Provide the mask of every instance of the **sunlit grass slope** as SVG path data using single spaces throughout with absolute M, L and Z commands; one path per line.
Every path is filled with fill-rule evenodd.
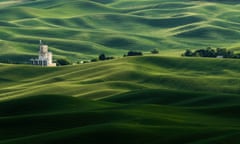
M 144 57 L 125 58 L 108 61 L 71 66 L 47 68 L 35 66 L 21 66 L 1 64 L 0 79 L 1 92 L 0 97 L 3 99 L 14 97 L 43 94 L 54 94 L 58 95 L 65 94 L 77 97 L 89 97 L 89 99 L 102 99 L 103 97 L 102 93 L 104 93 L 104 97 L 110 96 L 131 90 L 156 89 L 164 89 L 188 91 L 201 91 L 215 93 L 237 94 L 239 91 L 239 60 L 223 59 L 182 58 L 151 56 L 146 56 Z
M 62 0 L 37 0 L 33 1 L 27 0 L 22 0 L 18 1 L 12 0 L 0 0 L 0 41 L 1 59 L 12 61 L 28 62 L 30 58 L 37 54 L 38 49 L 37 46 L 39 38 L 45 41 L 50 45 L 51 52 L 52 50 L 57 57 L 67 57 L 75 60 L 80 59 L 88 59 L 93 56 L 103 53 L 114 55 L 121 55 L 128 50 L 137 50 L 148 51 L 157 47 L 160 51 L 170 50 L 167 55 L 180 55 L 182 51 L 188 48 L 203 48 L 208 46 L 233 48 L 239 51 L 239 43 L 238 38 L 240 37 L 239 20 L 239 1 L 233 1 L 228 2 L 213 0 L 215 1 L 175 0 L 168 1 L 166 0 L 102 0 L 70 0 L 66 1 Z
M 157 144 L 162 143 L 240 143 L 239 122 L 240 99 L 239 95 L 240 85 L 239 73 L 240 69 L 238 60 L 219 59 L 185 58 L 177 58 L 153 56 L 125 58 L 108 61 L 71 66 L 49 68 L 19 65 L 11 65 L 1 64 L 0 67 L 0 143 L 10 144 L 55 143 L 114 143 L 129 144 L 136 143 L 140 144 L 151 143 Z

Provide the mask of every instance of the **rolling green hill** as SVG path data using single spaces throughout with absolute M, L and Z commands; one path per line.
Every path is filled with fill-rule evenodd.
M 208 46 L 230 48 L 239 51 L 239 39 L 240 34 L 239 23 L 239 2 L 235 0 L 229 1 L 218 1 L 174 0 L 169 1 L 165 0 L 140 0 L 136 1 L 130 0 L 70 0 L 66 1 L 62 0 L 22 0 L 18 1 L 12 0 L 0 0 L 0 40 L 1 60 L 16 62 L 28 62 L 30 58 L 36 56 L 38 49 L 37 45 L 40 38 L 50 45 L 50 50 L 54 52 L 55 57 L 66 57 L 72 60 L 85 59 L 89 59 L 101 53 L 117 56 L 122 56 L 127 50 L 136 50 L 149 51 L 154 48 L 158 48 L 163 55 L 180 55 L 186 48 L 204 48 Z
M 202 58 L 185 58 L 150 56 L 142 57 L 130 57 L 108 61 L 71 66 L 46 68 L 23 65 L 14 65 L 0 64 L 0 125 L 1 129 L 0 134 L 0 143 L 7 144 L 22 143 L 26 144 L 39 143 L 117 143 L 125 144 L 140 143 L 140 144 L 151 143 L 155 144 L 162 143 L 240 143 L 239 134 L 239 115 L 240 101 L 239 92 L 240 84 L 239 74 L 240 70 L 239 65 L 239 60 Z
M 56 58 L 67 58 L 73 61 L 88 60 L 102 53 L 118 57 L 130 50 L 136 50 L 147 52 L 155 48 L 160 51 L 160 55 L 151 55 L 140 57 L 129 57 L 71 66 L 57 67 L 42 67 L 27 65 L 0 64 L 0 144 L 42 144 L 77 143 L 134 144 L 185 143 L 201 144 L 206 143 L 223 143 L 234 144 L 240 142 L 240 125 L 239 121 L 240 99 L 240 74 L 239 60 L 235 59 L 191 58 L 177 57 L 187 48 L 196 49 L 208 47 L 226 47 L 239 52 L 240 23 L 239 16 L 239 0 L 233 0 L 228 1 L 218 0 L 89 0 L 0 0 L 0 61 L 26 63 L 38 54 L 38 43 L 40 39 L 47 43 Z

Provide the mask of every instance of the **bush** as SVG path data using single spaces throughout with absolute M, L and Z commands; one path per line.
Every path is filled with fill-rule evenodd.
M 158 49 L 154 49 L 150 52 L 153 54 L 158 54 L 159 53 Z
M 99 60 L 106 60 L 106 58 L 105 54 L 100 54 L 99 56 Z
M 91 62 L 97 62 L 98 61 L 97 58 L 93 58 L 95 59 L 91 59 Z
M 142 52 L 133 51 L 129 51 L 127 55 L 128 56 L 142 56 L 143 55 Z
M 99 60 L 110 60 L 115 58 L 111 56 L 106 57 L 105 54 L 100 54 L 99 56 Z
M 191 50 L 187 49 L 183 54 L 183 56 L 193 56 L 193 54 Z

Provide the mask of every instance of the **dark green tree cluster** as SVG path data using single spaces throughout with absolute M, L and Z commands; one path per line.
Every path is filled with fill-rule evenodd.
M 142 52 L 134 51 L 129 51 L 126 56 L 126 54 L 125 53 L 124 57 L 127 56 L 142 56 L 144 54 Z
M 158 54 L 159 53 L 158 49 L 154 48 L 156 49 L 151 50 L 151 53 L 154 54 Z
M 91 58 L 91 62 L 97 62 L 99 60 L 97 58 L 93 58 L 92 60 Z
M 104 54 L 100 54 L 98 58 L 100 60 L 108 60 L 113 59 L 115 58 L 111 56 L 107 56 Z
M 193 51 L 192 51 L 188 49 L 182 54 L 182 56 L 195 57 L 215 57 L 222 56 L 224 58 L 239 58 L 239 54 L 234 54 L 234 52 L 230 50 L 228 50 L 225 48 L 218 48 L 214 49 L 210 47 L 209 47 L 205 49 L 200 49 Z

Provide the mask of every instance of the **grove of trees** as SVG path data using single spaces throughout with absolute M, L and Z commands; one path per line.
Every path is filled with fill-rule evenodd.
M 115 58 L 111 56 L 107 56 L 104 54 L 100 54 L 98 58 L 100 60 L 108 60 L 113 59 Z
M 210 47 L 209 47 L 205 49 L 199 49 L 192 51 L 188 49 L 182 54 L 182 56 L 193 57 L 217 57 L 219 56 L 225 58 L 240 58 L 240 54 L 234 54 L 234 51 L 230 50 L 228 50 L 225 48 L 218 48 L 214 49 Z
M 126 54 L 125 53 L 124 57 L 127 56 L 142 56 L 144 54 L 142 52 L 134 51 L 129 51 L 126 56 Z

